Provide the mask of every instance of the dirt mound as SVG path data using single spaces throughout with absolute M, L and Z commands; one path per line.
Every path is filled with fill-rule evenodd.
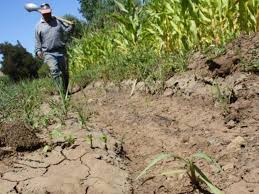
M 37 136 L 35 133 L 21 122 L 16 122 L 18 123 L 10 124 L 3 124 L 0 128 L 0 146 L 3 147 L 10 147 L 19 152 L 28 151 L 33 151 L 39 148 L 43 145 L 43 141 L 39 138 Z M 0 154 L 1 156 L 1 151 Z
M 203 53 L 197 52 L 191 59 L 191 64 L 189 65 L 189 69 L 196 70 L 204 70 L 204 74 L 209 75 L 212 77 L 225 77 L 237 71 L 250 71 L 258 73 L 258 68 L 259 54 L 258 49 L 259 51 L 259 34 L 258 32 L 252 35 L 243 35 L 236 39 L 230 43 L 224 48 L 220 49 L 216 49 L 206 52 L 208 53 Z

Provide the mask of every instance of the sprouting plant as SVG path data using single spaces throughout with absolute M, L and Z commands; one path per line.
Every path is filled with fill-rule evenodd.
M 171 176 L 182 174 L 187 174 L 191 181 L 191 183 L 195 189 L 200 189 L 200 183 L 205 183 L 213 194 L 223 194 L 223 192 L 216 187 L 207 177 L 202 171 L 195 163 L 195 159 L 202 159 L 210 163 L 212 163 L 219 169 L 221 169 L 217 162 L 209 156 L 203 152 L 198 152 L 188 157 L 190 158 L 184 158 L 171 153 L 163 153 L 157 156 L 140 174 L 136 179 L 138 179 L 147 173 L 148 170 L 160 161 L 165 160 L 169 158 L 175 158 L 173 159 L 178 160 L 183 164 L 183 168 L 177 169 L 170 171 L 164 172 L 160 175 Z
M 63 137 L 64 134 L 59 129 L 60 126 L 50 132 L 49 135 L 49 140 L 48 144 L 45 145 L 42 151 L 44 153 L 42 154 L 47 154 L 47 152 L 50 152 L 53 148 L 53 139 L 54 139 L 58 138 Z
M 100 140 L 104 142 L 104 149 L 107 150 L 108 150 L 107 143 L 108 139 L 107 135 L 103 134 L 102 135 L 100 138 Z
M 243 68 L 247 71 L 254 72 L 259 72 L 259 60 L 255 61 L 248 63 L 250 62 L 245 62 L 243 66 L 245 67 Z M 257 54 L 256 52 L 255 56 Z
M 52 139 L 59 138 L 64 136 L 64 133 L 57 129 L 55 129 L 50 132 L 50 136 Z
M 65 134 L 57 129 L 54 130 L 50 132 L 50 137 L 51 141 L 56 138 L 63 138 L 65 143 L 69 146 L 70 146 L 75 143 L 76 138 L 75 137 L 74 135 L 70 134 Z
M 216 101 L 219 102 L 224 110 L 224 111 L 228 112 L 228 107 L 227 105 L 236 101 L 237 99 L 237 98 L 233 90 L 229 87 L 224 88 L 220 88 L 219 84 L 216 81 L 213 85 L 213 90 L 214 88 L 213 94 Z
M 58 101 L 52 100 L 50 102 L 51 111 L 54 117 L 55 115 L 60 121 L 62 125 L 65 125 L 65 120 L 67 116 L 69 104 L 69 98 L 65 98 L 61 97 L 61 102 L 56 102 Z
M 86 126 L 88 119 L 89 121 L 90 116 L 84 112 L 84 110 L 80 107 L 76 107 L 76 111 L 78 114 L 78 120 L 82 129 L 83 128 Z
M 93 149 L 94 149 L 93 144 L 93 136 L 94 135 L 90 134 L 88 136 L 87 134 L 86 141 L 86 142 L 90 142 L 90 148 Z
M 51 146 L 49 145 L 45 145 L 42 152 L 45 154 L 50 151 L 51 151 Z
M 70 97 L 69 99 L 68 93 L 64 94 L 62 93 L 64 92 L 60 92 L 61 102 L 61 107 L 62 113 L 66 116 L 68 112 L 68 110 L 70 103 Z
M 70 146 L 74 144 L 76 139 L 74 135 L 70 134 L 67 135 L 66 136 L 65 134 L 64 139 L 68 146 Z

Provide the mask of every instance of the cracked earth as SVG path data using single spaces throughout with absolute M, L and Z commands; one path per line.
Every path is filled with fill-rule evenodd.
M 124 170 L 125 168 L 121 158 L 112 151 L 112 144 L 107 145 L 111 150 L 104 150 L 103 147 L 102 142 L 98 142 L 98 136 L 102 133 L 96 133 L 95 149 L 91 149 L 89 145 L 83 138 L 87 133 L 82 129 L 73 131 L 73 133 L 77 138 L 75 144 L 68 148 L 63 148 L 60 146 L 56 146 L 51 152 L 43 153 L 41 149 L 31 153 L 20 153 L 7 160 L 0 161 L 0 194 L 13 193 L 24 193 L 26 194 L 33 193 L 37 194 L 54 193 L 126 193 L 129 191 L 130 187 L 128 183 L 128 173 Z M 68 123 L 63 131 L 79 128 L 79 125 L 72 125 Z M 109 137 L 109 142 L 113 143 L 116 141 Z

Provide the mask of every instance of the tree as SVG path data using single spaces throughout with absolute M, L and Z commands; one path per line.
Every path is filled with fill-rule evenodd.
M 96 22 L 103 19 L 106 15 L 107 13 L 111 13 L 114 11 L 115 7 L 115 5 L 114 0 L 78 0 L 80 4 L 80 11 L 84 18 L 90 23 Z
M 3 43 L 0 44 L 0 52 L 3 56 L 3 58 L 1 62 L 2 66 L 1 71 L 15 81 L 26 78 L 34 78 L 38 77 L 37 71 L 39 67 L 40 62 L 36 59 L 28 52 L 26 50 L 21 44 L 18 40 L 16 45 L 13 45 L 7 42 Z

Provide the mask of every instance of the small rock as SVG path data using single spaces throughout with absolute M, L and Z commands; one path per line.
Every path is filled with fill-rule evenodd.
M 96 155 L 95 158 L 99 160 L 102 160 L 103 156 L 99 155 Z
M 181 140 L 182 143 L 187 143 L 189 141 L 189 137 L 183 137 Z
M 136 85 L 136 89 L 135 87 L 136 91 L 145 91 L 146 87 L 145 88 L 145 83 L 143 82 L 138 82 Z
M 96 81 L 94 84 L 95 89 L 96 88 L 100 88 L 104 86 L 104 82 L 100 81 Z
M 166 97 L 172 96 L 173 94 L 173 90 L 171 88 L 167 88 L 164 93 L 163 95 Z
M 175 77 L 171 77 L 170 79 L 166 81 L 165 86 L 168 88 L 173 88 L 176 84 L 177 83 Z
M 214 82 L 213 78 L 209 77 L 205 77 L 201 80 L 206 84 L 213 85 L 213 81 Z
M 236 122 L 232 120 L 230 120 L 226 125 L 228 129 L 231 129 L 235 127 L 236 126 Z
M 235 167 L 233 163 L 229 163 L 227 164 L 222 167 L 224 171 L 232 169 L 234 169 L 234 167 Z

